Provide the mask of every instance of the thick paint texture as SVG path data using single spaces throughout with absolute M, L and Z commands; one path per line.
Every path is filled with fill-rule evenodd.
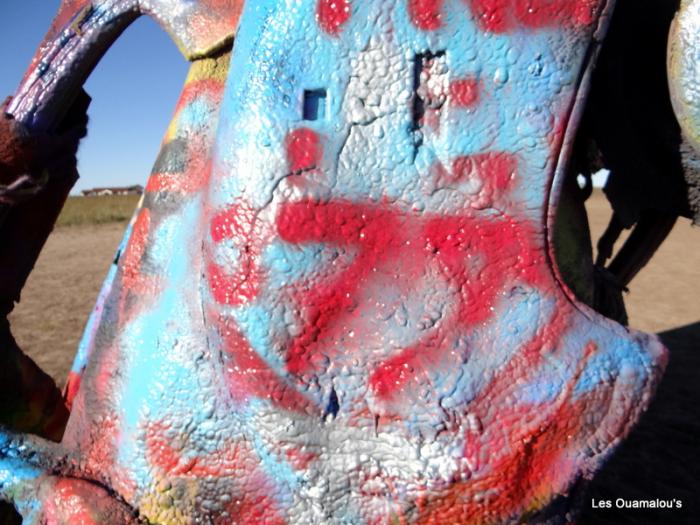
M 558 201 L 558 186 L 549 200 L 589 47 L 604 2 L 591 0 L 471 0 L 301 1 L 259 0 L 246 3 L 229 66 L 229 56 L 195 62 L 149 183 L 142 208 L 131 225 L 80 348 L 68 389 L 73 408 L 64 440 L 48 457 L 62 457 L 63 473 L 105 485 L 150 523 L 329 524 L 421 523 L 490 524 L 544 521 L 549 504 L 566 497 L 576 481 L 591 476 L 633 425 L 648 402 L 665 363 L 665 351 L 655 337 L 624 329 L 575 301 L 552 268 L 546 224 Z M 325 111 L 305 111 L 311 95 Z
M 434 30 L 440 27 L 441 23 L 441 15 L 443 0 L 409 0 L 408 10 L 413 23 L 419 28 L 425 30 Z
M 519 26 L 535 29 L 540 29 L 550 27 L 577 27 L 590 25 L 595 21 L 600 2 L 596 0 L 465 0 L 473 12 L 480 26 L 489 31 L 500 33 L 512 31 Z
M 325 32 L 331 35 L 335 35 L 340 31 L 341 27 L 348 19 L 350 15 L 350 0 L 318 0 L 317 12 L 316 14 L 319 25 Z

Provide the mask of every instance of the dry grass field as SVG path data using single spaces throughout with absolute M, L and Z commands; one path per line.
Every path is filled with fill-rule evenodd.
M 700 523 L 700 515 L 691 509 L 700 501 L 700 416 L 697 409 L 700 398 L 700 278 L 700 228 L 693 229 L 687 220 L 681 220 L 657 254 L 632 284 L 627 303 L 631 326 L 647 331 L 660 333 L 672 352 L 669 369 L 654 404 L 640 425 L 594 484 L 591 493 L 594 497 L 665 498 L 683 498 L 685 507 L 681 512 L 592 511 L 588 501 L 584 502 L 583 524 L 609 524 Z M 59 226 L 49 240 L 23 293 L 22 300 L 11 317 L 14 332 L 20 345 L 62 385 L 83 327 L 136 201 L 133 197 L 71 198 L 59 222 Z M 596 191 L 587 204 L 594 238 L 598 237 L 606 225 L 609 212 L 602 193 Z
M 138 195 L 130 195 L 122 196 L 115 195 L 109 196 L 70 197 L 67 201 L 57 222 L 57 227 L 72 226 L 92 226 L 116 223 L 126 223 L 130 218 L 139 199 Z

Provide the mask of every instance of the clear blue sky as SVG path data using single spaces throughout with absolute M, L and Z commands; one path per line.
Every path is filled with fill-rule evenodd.
M 89 110 L 90 122 L 88 137 L 83 141 L 79 155 L 79 169 L 81 177 L 73 191 L 96 186 L 145 184 L 179 95 L 188 69 L 188 64 L 169 37 L 150 18 L 142 17 L 130 27 L 107 53 L 86 84 L 86 89 L 93 99 Z M 0 99 L 13 93 L 60 4 L 59 0 L 0 0 Z

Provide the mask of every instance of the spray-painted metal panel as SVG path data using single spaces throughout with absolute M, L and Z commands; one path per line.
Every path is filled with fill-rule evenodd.
M 621 327 L 577 302 L 559 278 L 552 262 L 549 231 L 593 42 L 603 34 L 606 4 L 597 0 L 256 0 L 245 5 L 232 55 L 195 61 L 137 215 L 82 344 L 68 388 L 73 410 L 63 442 L 56 446 L 9 437 L 5 450 L 34 450 L 30 474 L 2 479 L 3 490 L 23 495 L 41 509 L 45 492 L 31 491 L 44 467 L 104 485 L 151 523 L 505 523 L 544 519 L 538 512 L 567 494 L 577 480 L 592 475 L 644 410 L 665 363 L 665 351 L 656 338 Z

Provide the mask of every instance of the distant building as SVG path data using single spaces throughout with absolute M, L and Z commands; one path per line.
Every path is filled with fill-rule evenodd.
M 140 185 L 132 185 L 134 186 L 122 187 L 114 187 L 94 188 L 81 191 L 83 196 L 93 196 L 116 195 L 139 195 L 143 194 L 144 188 Z

